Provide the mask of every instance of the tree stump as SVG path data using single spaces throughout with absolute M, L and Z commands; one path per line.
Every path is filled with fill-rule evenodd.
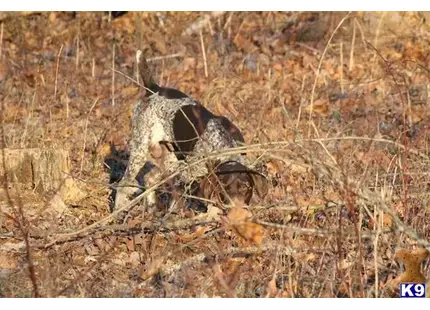
M 19 183 L 30 187 L 39 193 L 59 193 L 64 201 L 76 200 L 80 196 L 82 199 L 83 194 L 76 185 L 70 174 L 71 166 L 69 157 L 67 151 L 59 149 L 42 149 L 36 148 L 14 149 L 8 149 L 6 148 L 0 151 L 0 183 L 4 188 L 6 179 L 10 188 L 15 184 Z

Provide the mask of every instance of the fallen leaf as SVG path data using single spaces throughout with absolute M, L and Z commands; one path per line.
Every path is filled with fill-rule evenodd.
M 135 245 L 134 241 L 132 237 L 130 237 L 126 239 L 126 243 L 125 241 L 128 251 L 135 251 Z
M 0 254 L 0 270 L 3 269 L 15 269 L 17 266 L 17 261 L 13 256 L 13 255 L 3 251 L 1 251 Z
M 147 280 L 157 274 L 160 270 L 162 259 L 157 259 L 153 261 L 146 264 L 140 270 L 138 274 L 138 276 L 144 280 Z
M 187 70 L 194 69 L 196 66 L 196 58 L 191 57 L 187 57 L 182 62 L 184 72 L 185 71 L 189 71 Z
M 100 252 L 98 248 L 93 244 L 86 244 L 84 247 L 86 251 L 86 253 L 90 256 L 96 256 L 100 254 Z
M 196 239 L 203 235 L 207 230 L 207 227 L 200 226 L 198 227 L 197 227 L 195 231 L 191 233 L 185 233 L 181 234 L 178 236 L 183 243 L 186 243 Z
M 111 145 L 108 143 L 103 143 L 105 144 L 101 144 L 97 149 L 97 153 L 99 156 L 104 158 L 111 154 Z
M 129 87 L 123 88 L 121 91 L 121 95 L 126 97 L 133 96 L 137 94 L 139 90 L 139 89 L 140 88 L 131 86 Z
M 228 223 L 232 230 L 241 237 L 247 241 L 257 244 L 261 244 L 264 236 L 264 228 L 260 225 L 252 222 L 246 221 L 252 217 L 252 213 L 249 211 L 241 207 L 233 207 L 227 216 Z
M 370 151 L 366 152 L 360 152 L 354 153 L 358 160 L 359 160 L 365 165 L 374 164 L 386 170 L 388 169 L 391 163 L 391 159 L 384 152 L 380 151 Z
M 313 102 L 313 105 L 310 105 L 305 108 L 305 110 L 306 112 L 315 114 L 323 116 L 327 116 L 329 112 L 329 109 L 328 100 L 318 99 Z
M 249 241 L 256 244 L 261 244 L 264 236 L 264 228 L 260 225 L 255 223 L 249 222 L 247 222 L 243 224 L 238 224 L 233 226 L 237 234 L 247 241 Z
M 116 29 L 125 31 L 129 34 L 133 34 L 135 31 L 135 27 L 134 18 L 131 14 L 127 14 L 119 18 L 113 20 L 112 24 Z
M 265 164 L 265 165 L 270 176 L 271 175 L 275 175 L 279 173 L 281 169 L 280 170 L 280 165 L 282 164 L 279 160 L 273 159 L 272 159 Z
M 252 213 L 249 211 L 241 207 L 233 207 L 228 214 L 227 217 L 231 224 L 234 224 L 241 223 L 252 217 Z
M 154 47 L 162 54 L 167 54 L 167 47 L 165 39 L 166 37 L 160 33 L 158 32 L 152 32 L 151 35 L 151 42 L 154 43 Z
M 141 262 L 140 257 L 140 253 L 136 251 L 132 251 L 134 252 L 130 253 L 130 257 L 129 257 L 131 265 L 134 267 L 139 266 Z
M 252 53 L 258 49 L 253 43 L 252 41 L 245 37 L 240 34 L 239 34 L 235 37 L 234 42 L 234 44 L 245 52 L 250 54 L 251 53 Z

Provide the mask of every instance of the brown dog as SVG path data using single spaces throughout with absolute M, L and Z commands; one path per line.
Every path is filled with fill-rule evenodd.
M 130 148 L 130 159 L 125 173 L 117 188 L 115 208 L 128 202 L 131 197 L 136 194 L 136 187 L 141 186 L 137 179 L 139 172 L 148 160 L 158 168 L 156 174 L 152 173 L 150 178 L 144 178 L 143 185 L 147 188 L 153 185 L 158 178 L 154 174 L 160 175 L 177 171 L 179 162 L 186 162 L 196 157 L 203 156 L 214 152 L 237 147 L 244 143 L 243 135 L 235 125 L 225 117 L 215 115 L 198 102 L 180 91 L 175 89 L 160 87 L 154 81 L 146 60 L 142 57 L 142 53 L 138 51 L 136 56 L 140 75 L 146 90 L 144 98 L 134 108 L 132 119 L 132 136 Z M 266 180 L 262 175 L 249 169 L 245 165 L 245 154 L 236 154 L 232 155 L 220 155 L 217 159 L 219 163 L 213 175 L 218 175 L 222 186 L 229 196 L 244 195 L 243 200 L 249 202 L 254 188 L 258 195 L 264 195 L 267 190 Z M 190 183 L 196 179 L 203 179 L 200 188 L 203 193 L 208 194 L 213 183 L 207 183 L 208 170 L 204 167 L 193 167 L 189 173 L 184 173 L 180 176 L 183 183 Z M 162 170 L 159 162 L 161 157 L 154 156 L 154 151 L 159 150 L 158 144 L 171 145 L 174 151 L 169 154 L 164 154 L 163 159 Z M 151 195 L 147 201 L 150 205 L 155 203 L 155 196 Z M 245 185 L 249 190 L 240 189 Z M 202 174 L 197 171 L 207 171 Z

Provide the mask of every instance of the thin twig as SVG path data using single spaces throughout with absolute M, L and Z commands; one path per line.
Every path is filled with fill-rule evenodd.
M 304 75 L 302 79 L 301 89 L 300 94 L 301 92 L 301 97 L 300 101 L 298 114 L 297 116 L 296 129 L 298 129 L 300 124 L 301 116 L 302 112 L 303 104 L 305 100 L 303 99 L 304 95 L 304 88 L 307 75 Z
M 112 77 L 111 88 L 112 106 L 116 105 L 115 104 L 115 42 L 113 42 L 112 49 Z
M 233 255 L 241 253 L 251 255 L 259 254 L 266 251 L 274 250 L 278 250 L 287 255 L 291 255 L 296 250 L 288 246 L 282 245 L 277 242 L 271 242 L 258 246 L 252 246 L 240 248 L 235 247 L 227 249 L 222 251 L 222 255 Z M 161 268 L 161 272 L 165 275 L 169 275 L 175 272 L 182 270 L 187 267 L 193 265 L 200 263 L 207 259 L 209 255 L 205 253 L 200 253 L 186 260 L 179 263 L 173 263 L 167 264 Z
M 343 76 L 344 66 L 343 47 L 343 43 L 341 40 L 340 45 L 340 81 L 341 93 L 344 94 L 344 78 Z
M 79 66 L 80 46 L 80 19 L 78 14 L 76 21 L 78 25 L 78 28 L 76 38 L 76 55 L 75 66 L 77 70 Z
M 158 56 L 150 58 L 146 58 L 147 62 L 151 62 L 163 60 L 167 59 L 176 58 L 182 57 L 184 55 L 181 53 L 174 53 L 176 54 L 172 54 L 163 56 Z
M 0 28 L 0 59 L 2 58 L 3 44 L 3 37 L 4 29 L 4 25 L 5 24 L 1 23 Z
M 58 77 L 60 61 L 61 54 L 63 49 L 63 45 L 61 45 L 60 49 L 57 56 L 56 71 L 55 75 L 54 90 L 54 94 L 53 98 L 54 104 L 56 99 L 57 94 L 58 82 Z M 49 110 L 50 116 L 51 121 L 52 119 L 51 105 Z
M 337 31 L 348 17 L 350 16 L 351 12 L 348 13 L 348 14 L 344 16 L 335 29 L 332 33 L 328 41 L 320 58 L 319 64 L 318 65 L 314 82 L 311 93 L 310 101 L 309 120 L 309 125 L 313 127 L 317 136 L 319 136 L 318 131 L 313 121 L 312 120 L 314 99 L 317 82 L 321 72 L 322 63 L 329 46 L 335 35 Z M 308 132 L 308 137 L 310 137 L 310 126 Z
M 212 220 L 211 215 L 206 215 L 202 216 L 196 216 L 193 218 L 182 220 L 170 221 L 147 221 L 131 228 L 129 225 L 110 225 L 97 227 L 96 229 L 83 232 L 79 234 L 66 234 L 68 235 L 60 234 L 56 234 L 47 236 L 45 235 L 38 235 L 32 234 L 30 237 L 34 239 L 39 239 L 41 238 L 51 240 L 47 243 L 36 243 L 32 244 L 34 247 L 46 249 L 56 245 L 89 237 L 93 238 L 102 238 L 113 235 L 120 235 L 129 236 L 143 233 L 166 232 L 177 230 L 187 229 L 193 227 L 205 225 L 216 224 L 220 222 L 213 219 Z
M 201 29 L 199 32 L 200 38 L 201 47 L 203 56 L 204 66 L 205 77 L 208 78 L 208 71 L 206 55 L 205 47 L 203 37 Z
M 95 66 L 96 66 L 95 62 L 95 58 L 92 59 L 92 64 L 91 68 L 92 78 L 95 79 Z
M 94 101 L 87 115 L 87 118 L 85 123 L 83 139 L 83 144 L 81 157 L 80 174 L 82 173 L 84 162 L 85 152 L 86 144 L 87 132 L 89 120 L 90 115 L 97 103 L 99 98 L 97 97 Z
M 353 28 L 352 35 L 351 46 L 349 62 L 349 70 L 350 72 L 353 70 L 354 66 L 354 52 L 355 46 L 356 30 L 356 26 L 355 19 L 354 17 Z
M 23 237 L 29 277 L 33 287 L 33 297 L 41 297 L 40 293 L 36 275 L 35 265 L 33 261 L 32 253 L 32 249 L 30 245 L 29 238 L 29 225 L 26 221 L 24 216 L 22 200 L 20 195 L 18 195 L 18 217 L 9 217 L 18 227 Z M 6 195 L 6 200 L 8 205 L 14 210 L 14 206 L 10 192 L 9 176 L 8 171 L 6 168 L 6 161 L 5 144 L 6 146 L 4 126 L 0 126 L 1 134 L 1 146 L 2 168 L 4 172 L 2 183 L 4 191 Z M 0 123 L 3 124 L 4 120 L 4 103 L 1 99 L 0 106 Z M 7 214 L 0 209 L 0 213 Z
M 316 229 L 310 228 L 294 227 L 289 225 L 279 224 L 258 220 L 254 220 L 253 222 L 264 226 L 273 228 L 282 229 L 287 232 L 291 232 L 299 234 L 308 235 L 318 236 L 322 237 L 329 236 L 333 236 L 337 233 L 337 229 Z M 369 239 L 374 238 L 374 233 L 361 232 L 362 237 Z M 346 234 L 343 236 L 352 236 L 357 232 L 353 231 L 348 232 L 342 231 Z M 382 233 L 388 233 L 392 232 L 391 230 L 387 230 Z
M 386 14 L 386 12 L 382 12 L 381 15 L 381 19 L 380 17 L 379 22 L 376 30 L 374 42 L 373 46 L 375 51 L 374 54 L 372 62 L 371 71 L 370 69 L 371 75 L 373 78 L 373 74 L 376 61 L 376 56 L 377 58 L 378 53 L 376 49 L 378 45 L 379 36 L 382 24 L 382 22 Z

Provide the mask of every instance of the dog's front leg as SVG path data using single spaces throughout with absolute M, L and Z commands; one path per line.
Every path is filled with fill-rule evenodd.
M 117 186 L 115 199 L 114 210 L 124 207 L 127 204 L 142 191 L 141 186 L 144 184 L 139 184 L 139 174 L 145 165 L 149 158 L 148 148 L 149 146 L 149 133 L 144 133 L 143 135 L 135 130 L 138 128 L 133 128 L 132 137 L 130 148 L 130 158 L 124 176 Z
M 138 181 L 137 177 L 141 169 L 145 164 L 146 160 L 147 159 L 140 155 L 138 156 L 134 156 L 130 155 L 130 160 L 123 178 L 118 184 L 116 189 L 116 193 L 114 210 L 116 210 L 123 207 L 130 202 L 133 198 L 137 197 L 142 190 L 141 186 Z

